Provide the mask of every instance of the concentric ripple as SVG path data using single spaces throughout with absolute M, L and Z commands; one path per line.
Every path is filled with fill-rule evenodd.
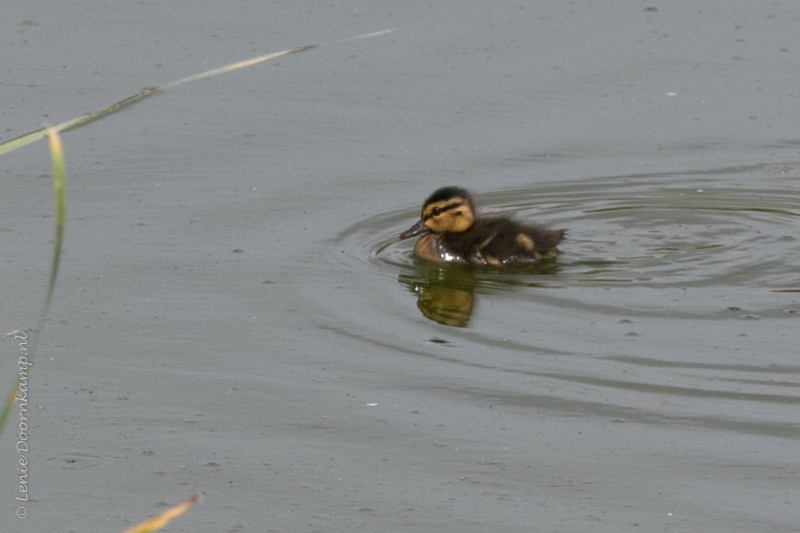
M 702 176 L 685 176 L 681 179 L 637 175 L 606 178 L 524 189 L 479 193 L 480 204 L 486 212 L 510 213 L 522 220 L 533 220 L 570 230 L 562 249 L 560 281 L 566 283 L 646 285 L 650 287 L 727 285 L 736 284 L 765 287 L 775 290 L 800 290 L 795 266 L 800 258 L 798 231 L 800 224 L 800 189 L 770 185 L 762 188 L 741 186 L 721 187 L 718 181 Z M 388 244 L 383 240 L 371 240 L 367 254 L 374 260 L 404 268 L 414 266 L 410 243 Z M 395 234 L 416 217 L 417 205 L 404 210 L 380 215 L 361 223 L 360 227 L 383 228 L 388 236 Z

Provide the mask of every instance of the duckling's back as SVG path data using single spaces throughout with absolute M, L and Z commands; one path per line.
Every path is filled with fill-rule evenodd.
M 558 253 L 557 245 L 561 242 L 565 234 L 565 230 L 551 230 L 543 226 L 537 225 L 523 224 L 511 219 L 501 218 L 484 218 L 487 229 L 486 233 L 495 236 L 483 246 L 482 254 L 489 262 L 489 257 L 498 259 L 501 264 L 525 263 L 534 262 L 544 258 L 553 257 Z

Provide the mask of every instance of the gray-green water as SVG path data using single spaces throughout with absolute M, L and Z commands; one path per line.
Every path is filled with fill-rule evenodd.
M 277 62 L 179 88 L 64 137 L 69 177 L 67 242 L 57 292 L 30 378 L 30 515 L 17 520 L 16 414 L 0 441 L 3 522 L 16 531 L 117 531 L 197 492 L 205 501 L 169 527 L 169 531 L 797 531 L 800 520 L 800 395 L 798 245 L 800 155 L 796 23 L 800 9 L 787 1 L 762 6 L 741 0 L 720 6 L 712 2 L 567 4 L 562 3 L 358 2 L 343 4 L 238 2 L 219 7 L 169 3 L 16 6 L 0 20 L 4 139 L 108 105 L 140 89 L 259 54 L 320 41 L 324 46 Z M 410 242 L 391 242 L 418 217 L 420 203 L 437 187 L 451 183 L 473 188 L 483 209 L 570 230 L 557 264 L 544 270 L 490 271 L 430 268 L 413 261 Z M 46 284 L 52 220 L 47 152 L 40 144 L 2 157 L 0 212 L 4 331 L 33 327 Z M 9 389 L 15 376 L 18 346 L 6 337 L 0 367 Z M 332 41 L 389 27 L 398 29 L 386 37 L 336 44 Z

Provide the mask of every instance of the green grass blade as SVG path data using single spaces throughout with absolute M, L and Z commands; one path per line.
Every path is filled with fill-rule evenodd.
M 55 222 L 53 245 L 53 254 L 50 273 L 45 301 L 40 318 L 40 322 L 44 320 L 51 302 L 58 273 L 63 245 L 63 240 L 65 225 L 66 202 L 65 197 L 65 176 L 63 152 L 60 136 L 54 128 L 48 128 L 47 133 L 52 160 Z
M 310 50 L 318 45 L 306 45 L 260 56 L 203 72 L 153 88 L 145 88 L 133 95 L 115 103 L 105 108 L 51 127 L 39 129 L 0 143 L 0 156 L 28 145 L 45 137 L 50 128 L 59 133 L 78 128 L 122 110 L 163 91 L 187 83 L 208 78 L 255 65 L 284 56 Z
M 179 85 L 205 79 L 222 74 L 249 67 L 274 59 L 288 55 L 303 52 L 314 48 L 318 45 L 306 45 L 256 57 L 213 69 L 162 85 L 157 89 L 162 90 L 170 89 Z
M 138 93 L 113 104 L 99 111 L 91 113 L 62 123 L 55 126 L 45 127 L 9 140 L 0 144 L 0 155 L 16 150 L 41 139 L 48 135 L 48 131 L 52 129 L 59 133 L 71 130 L 95 121 L 132 105 L 158 92 L 158 89 L 152 88 L 145 88 Z
M 64 152 L 61 142 L 61 137 L 55 128 L 47 128 L 47 138 L 50 145 L 50 154 L 53 161 L 53 203 L 55 214 L 55 228 L 53 238 L 53 259 L 50 263 L 50 278 L 47 283 L 47 292 L 45 293 L 44 304 L 39 320 L 40 325 L 43 323 L 53 297 L 56 286 L 56 279 L 58 275 L 58 268 L 61 263 L 61 253 L 64 243 L 64 227 L 67 204 L 64 184 L 66 176 L 64 169 Z

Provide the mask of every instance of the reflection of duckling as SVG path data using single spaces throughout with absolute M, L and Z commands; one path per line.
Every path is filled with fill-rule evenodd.
M 454 186 L 437 189 L 423 204 L 420 221 L 399 236 L 401 240 L 422 234 L 413 250 L 417 257 L 438 263 L 449 263 L 500 266 L 519 264 L 530 264 L 545 258 L 555 257 L 558 253 L 557 246 L 564 236 L 567 230 L 551 230 L 541 226 L 523 224 L 507 217 L 497 216 L 480 217 L 476 213 L 475 205 L 471 192 Z
M 424 317 L 441 324 L 457 327 L 464 327 L 468 325 L 476 302 L 475 290 L 478 280 L 476 273 L 473 269 L 464 269 L 444 268 L 432 264 L 427 268 L 419 268 L 411 273 L 401 273 L 398 280 L 408 287 L 417 297 L 417 305 Z

